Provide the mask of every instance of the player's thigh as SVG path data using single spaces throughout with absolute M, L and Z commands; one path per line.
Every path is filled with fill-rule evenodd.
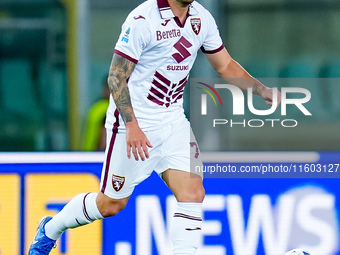
M 171 190 L 175 196 L 178 202 L 195 202 L 199 203 L 203 202 L 204 197 L 205 195 L 205 191 L 203 185 L 203 181 L 201 176 L 185 171 L 172 169 L 168 169 L 162 173 L 162 177 L 167 185 Z
M 110 131 L 107 131 L 108 139 L 108 143 L 105 155 L 105 161 L 103 166 L 100 191 L 111 199 L 121 199 L 129 197 L 132 193 L 136 185 L 140 183 L 150 176 L 154 168 L 158 163 L 160 156 L 154 148 L 149 149 L 150 156 L 151 157 L 144 161 L 136 161 L 133 156 L 129 159 L 126 152 L 126 138 L 124 133 L 115 134 Z M 150 133 L 148 138 L 154 139 L 152 133 Z
M 164 133 L 168 136 L 162 148 L 163 154 L 162 159 L 155 169 L 160 175 L 176 197 L 179 202 L 202 202 L 205 194 L 202 181 L 202 176 L 195 174 L 196 166 L 201 166 L 202 164 L 200 153 L 197 143 L 190 127 L 190 123 L 185 119 L 169 126 L 167 130 Z
M 190 127 L 190 123 L 185 119 L 168 125 L 164 132 L 165 141 L 162 145 L 162 158 L 154 170 L 160 175 L 165 171 L 169 169 L 173 169 L 191 173 L 202 174 L 196 171 L 198 167 L 201 170 L 202 162 L 200 152 L 194 135 Z

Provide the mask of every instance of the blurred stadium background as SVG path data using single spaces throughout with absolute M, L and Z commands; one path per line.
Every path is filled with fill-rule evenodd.
M 127 14 L 142 1 L 91 0 L 0 0 L 0 151 L 59 151 L 83 149 L 86 120 L 91 105 L 101 98 L 103 78 L 107 75 L 115 43 L 120 32 L 120 28 Z M 299 77 L 309 78 L 328 77 L 340 77 L 340 5 L 338 0 L 205 0 L 200 2 L 215 15 L 226 47 L 232 56 L 254 76 L 258 78 Z M 311 120 L 313 124 L 307 132 L 295 131 L 292 139 L 287 139 L 288 135 L 283 132 L 276 138 L 286 143 L 280 147 L 272 143 L 258 143 L 262 134 L 242 137 L 237 129 L 216 134 L 219 138 L 232 137 L 226 145 L 220 145 L 215 149 L 232 150 L 339 150 L 340 142 L 339 129 L 340 111 L 339 100 L 340 86 L 336 84 L 318 84 L 311 86 L 313 97 L 319 97 L 316 103 L 327 116 L 319 115 Z M 190 77 L 212 77 L 216 76 L 201 53 L 195 65 Z M 307 141 L 312 135 L 313 141 Z
M 103 153 L 75 153 L 83 150 L 88 115 L 93 104 L 102 98 L 103 80 L 107 75 L 115 43 L 119 35 L 121 25 L 130 11 L 143 1 L 139 0 L 122 1 L 118 0 L 0 0 L 0 152 L 0 255 L 24 255 L 34 233 L 35 223 L 42 215 L 55 213 L 76 193 L 98 190 Z M 197 122 L 197 136 L 206 161 L 211 163 L 224 162 L 235 157 L 238 163 L 249 162 L 248 157 L 259 156 L 257 163 L 265 162 L 279 165 L 283 159 L 287 162 L 304 163 L 339 164 L 340 136 L 340 2 L 336 0 L 199 0 L 216 18 L 225 45 L 230 54 L 255 77 L 261 79 L 268 85 L 287 86 L 276 81 L 286 78 L 305 78 L 304 84 L 311 91 L 313 99 L 309 107 L 314 110 L 312 118 L 304 118 L 298 115 L 291 117 L 299 120 L 299 127 L 293 129 L 275 128 L 218 128 L 212 132 L 201 131 Z M 205 230 L 201 255 L 223 255 L 227 254 L 250 255 L 260 254 L 281 255 L 288 249 L 299 246 L 310 247 L 315 255 L 339 255 L 339 204 L 338 173 L 334 178 L 246 179 L 206 179 Z M 172 216 L 173 196 L 153 174 L 136 192 L 124 214 L 83 229 L 67 232 L 52 254 L 131 255 L 169 254 L 167 247 L 166 221 Z M 201 53 L 191 73 L 192 78 L 213 78 L 217 76 Z M 290 159 L 292 152 L 309 151 L 300 158 Z M 279 156 L 272 159 L 264 151 L 279 151 Z M 188 113 L 189 93 L 186 93 L 186 109 Z M 227 151 L 222 155 L 211 151 Z M 32 152 L 27 154 L 9 152 Z M 252 118 L 248 111 L 245 117 Z

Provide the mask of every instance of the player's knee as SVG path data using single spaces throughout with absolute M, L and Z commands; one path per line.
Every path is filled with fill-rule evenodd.
M 103 217 L 109 217 L 117 215 L 119 211 L 123 210 L 125 207 L 128 200 L 128 198 L 118 199 L 113 199 L 106 196 L 100 193 L 99 194 L 97 198 L 97 205 L 98 209 Z
M 180 202 L 189 202 L 202 203 L 204 199 L 205 195 L 205 191 L 203 187 L 199 187 L 201 188 L 194 189 L 189 191 L 183 192 L 179 195 L 178 194 L 177 200 Z
M 204 199 L 205 195 L 205 191 L 203 187 L 200 189 L 196 190 L 196 191 L 193 198 L 193 202 L 195 202 L 202 203 Z
M 120 211 L 124 209 L 126 205 L 126 201 L 122 200 L 116 200 L 114 201 L 107 202 L 105 206 L 104 206 L 100 209 L 100 213 L 101 213 L 103 217 L 109 217 L 117 215 Z

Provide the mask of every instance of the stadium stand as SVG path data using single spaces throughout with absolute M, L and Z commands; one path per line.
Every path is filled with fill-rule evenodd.
M 37 100 L 34 93 L 33 88 L 30 63 L 24 60 L 8 60 L 3 62 L 2 60 L 0 68 L 1 76 L 0 80 L 2 84 L 2 93 L 3 105 L 6 110 L 20 115 L 34 117 L 39 115 L 39 110 L 36 104 Z
M 31 67 L 29 62 L 21 59 L 12 59 L 10 60 L 2 60 L 0 66 L 0 79 L 1 99 L 0 132 L 0 150 L 13 151 L 29 151 L 37 149 L 38 145 L 37 144 L 41 135 L 41 111 L 38 107 L 37 103 L 37 99 L 33 90 Z
M 326 109 L 326 105 L 324 101 L 325 90 L 318 78 L 318 73 L 316 69 L 312 65 L 307 62 L 301 61 L 292 61 L 280 71 L 280 78 L 281 87 L 297 87 L 304 88 L 309 90 L 312 96 L 311 100 L 304 105 L 312 114 L 313 120 L 318 121 L 326 120 L 330 118 L 330 116 Z M 287 108 L 287 112 L 292 112 L 294 117 L 301 118 L 307 120 L 312 119 L 307 116 L 303 115 L 301 111 L 296 107 L 288 104 Z M 301 94 L 295 93 L 291 93 L 293 98 L 301 98 Z
M 331 112 L 333 117 L 337 119 L 340 117 L 340 102 L 339 98 L 340 92 L 340 61 L 334 61 L 327 64 L 321 69 L 320 73 L 320 77 L 325 78 L 323 79 L 322 80 L 324 85 L 327 90 L 327 102 L 329 107 L 329 111 Z

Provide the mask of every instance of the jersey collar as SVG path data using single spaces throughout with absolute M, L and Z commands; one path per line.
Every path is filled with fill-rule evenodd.
M 175 16 L 172 11 L 167 0 L 157 0 L 157 2 L 160 14 L 162 18 L 163 19 L 174 18 Z M 198 13 L 194 7 L 190 3 L 189 10 L 189 15 L 194 15 L 198 14 Z

